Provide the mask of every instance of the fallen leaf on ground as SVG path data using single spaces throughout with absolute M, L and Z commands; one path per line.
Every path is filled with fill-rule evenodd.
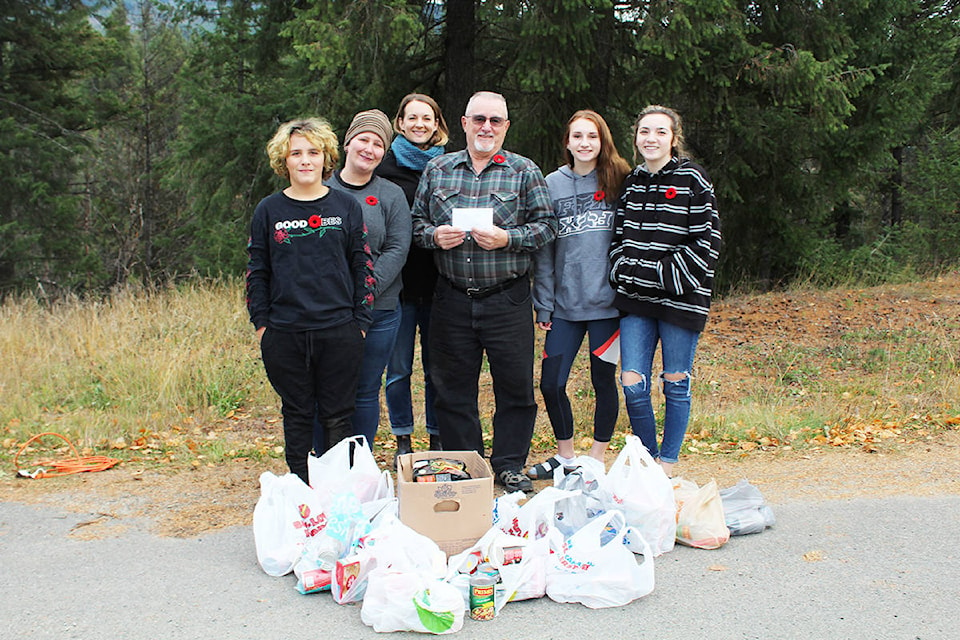
M 818 562 L 824 560 L 824 555 L 822 550 L 814 550 L 806 553 L 802 556 L 805 561 L 810 562 Z

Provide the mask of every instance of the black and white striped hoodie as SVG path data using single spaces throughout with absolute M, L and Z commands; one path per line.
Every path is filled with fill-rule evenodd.
M 697 331 L 703 331 L 710 306 L 714 272 L 721 243 L 719 215 L 713 186 L 703 168 L 687 159 L 672 158 L 659 172 L 652 174 L 641 164 L 627 177 L 616 210 L 610 256 L 611 267 L 609 279 L 616 292 L 614 306 L 623 313 L 657 318 L 678 326 Z

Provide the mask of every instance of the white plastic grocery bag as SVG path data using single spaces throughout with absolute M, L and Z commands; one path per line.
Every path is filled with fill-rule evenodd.
M 612 502 L 608 508 L 622 511 L 628 524 L 648 542 L 654 555 L 658 556 L 673 549 L 675 543 L 676 525 L 676 506 L 672 484 L 660 466 L 652 457 L 637 436 L 627 435 L 624 446 L 608 472 L 606 486 L 612 494 Z
M 608 509 L 611 502 L 611 495 L 607 483 L 607 476 L 603 463 L 588 456 L 580 456 L 576 459 L 577 467 L 573 470 L 559 475 L 555 473 L 554 486 L 560 489 L 582 492 L 584 509 L 588 518 L 592 518 Z
M 374 528 L 364 537 L 363 548 L 374 560 L 378 568 L 387 568 L 399 571 L 420 573 L 442 579 L 446 571 L 446 555 L 433 540 L 417 532 L 402 522 L 394 515 L 386 514 L 376 520 Z
M 465 611 L 463 598 L 457 588 L 443 581 L 415 572 L 406 572 L 378 567 L 370 572 L 361 610 L 361 621 L 378 632 L 411 631 L 439 634 L 452 633 L 462 629 Z
M 473 546 L 449 558 L 446 580 L 460 590 L 465 600 L 469 603 L 469 577 L 481 563 L 488 563 L 499 571 L 499 579 L 495 591 L 495 608 L 498 613 L 507 602 L 543 597 L 545 593 L 545 571 L 552 540 L 546 537 L 537 540 L 509 535 L 493 525 Z M 563 540 L 557 540 L 556 547 Z
M 609 511 L 595 518 L 563 542 L 560 548 L 555 549 L 546 572 L 546 595 L 558 602 L 578 602 L 590 608 L 622 606 L 653 591 L 655 582 L 653 554 L 645 540 L 642 562 L 624 545 L 624 537 L 627 527 L 623 514 L 618 511 Z
M 504 494 L 494 499 L 492 519 L 492 525 L 506 533 L 513 535 L 521 535 L 518 519 L 520 508 L 520 503 L 526 500 L 526 494 L 520 490 L 515 492 Z
M 326 509 L 319 495 L 309 487 L 297 476 L 289 473 L 279 477 L 270 472 L 263 472 L 260 477 L 261 494 L 254 509 L 253 528 L 258 561 L 262 569 L 270 576 L 282 576 L 292 571 L 307 540 L 321 533 L 327 522 Z
M 501 530 L 509 534 L 534 540 L 546 537 L 554 524 L 556 502 L 567 497 L 579 495 L 577 491 L 569 491 L 548 486 L 541 490 L 519 507 L 513 519 L 509 530 L 501 526 Z
M 392 477 L 388 471 L 381 470 L 367 444 L 364 436 L 358 435 L 340 441 L 319 457 L 308 455 L 308 470 L 310 485 L 316 491 L 327 501 L 340 493 L 353 492 L 361 503 L 392 497 L 394 490 Z

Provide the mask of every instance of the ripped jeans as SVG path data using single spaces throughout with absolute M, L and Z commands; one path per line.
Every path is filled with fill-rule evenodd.
M 677 462 L 689 420 L 691 402 L 690 379 L 699 333 L 655 318 L 632 315 L 621 317 L 620 326 L 621 374 L 631 371 L 640 375 L 641 380 L 634 384 L 623 386 L 626 407 L 633 433 L 638 436 L 651 455 L 667 463 Z M 658 447 L 656 419 L 651 400 L 651 381 L 653 361 L 658 342 L 661 347 L 664 374 L 685 374 L 682 380 L 673 381 L 660 377 L 665 400 L 663 432 L 662 440 Z

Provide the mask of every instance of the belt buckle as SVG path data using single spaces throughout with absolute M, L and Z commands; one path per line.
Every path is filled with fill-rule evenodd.
M 464 291 L 468 297 L 473 297 L 481 293 L 482 288 L 476 287 L 469 287 Z

